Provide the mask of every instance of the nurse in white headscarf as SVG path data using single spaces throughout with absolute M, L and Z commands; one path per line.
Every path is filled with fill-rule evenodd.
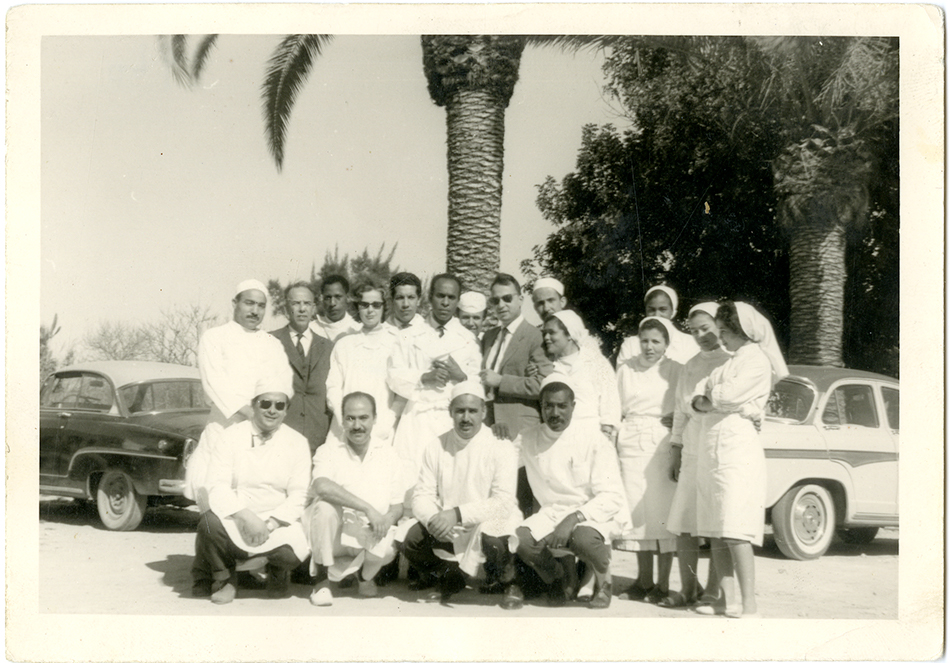
M 542 326 L 542 335 L 546 354 L 554 365 L 554 372 L 570 377 L 574 386 L 575 402 L 573 421 L 589 421 L 599 424 L 606 437 L 613 443 L 620 424 L 620 401 L 616 386 L 616 375 L 608 360 L 598 351 L 582 346 L 589 335 L 581 318 L 574 311 L 562 310 L 549 317 Z
M 647 317 L 640 323 L 639 332 L 641 351 L 639 355 L 618 366 L 617 383 L 622 405 L 623 421 L 617 443 L 617 449 L 624 486 L 631 513 L 632 526 L 615 545 L 619 549 L 637 552 L 638 578 L 626 592 L 627 598 L 658 603 L 669 595 L 669 581 L 677 538 L 668 529 L 668 517 L 676 486 L 671 476 L 670 429 L 674 407 L 674 395 L 682 366 L 665 355 L 673 329 L 670 320 L 658 317 Z M 656 583 L 653 578 L 654 554 L 657 558 Z
M 765 456 L 753 420 L 762 419 L 773 383 L 786 376 L 788 371 L 769 321 L 751 306 L 741 302 L 724 302 L 717 310 L 716 321 L 722 343 L 734 356 L 710 374 L 703 394 L 693 398 L 693 408 L 702 419 L 702 436 L 697 455 L 697 535 L 712 538 L 711 549 L 715 565 L 721 576 L 722 600 L 719 604 L 697 607 L 698 612 L 738 617 L 757 615 L 752 544 L 762 545 L 766 484 Z
M 645 311 L 646 317 L 657 317 L 672 321 L 676 317 L 679 301 L 677 293 L 670 287 L 663 285 L 657 285 L 648 289 L 644 297 Z M 693 356 L 699 352 L 699 347 L 691 335 L 680 331 L 670 324 L 670 342 L 666 353 L 667 357 L 684 365 Z M 617 359 L 617 366 L 640 354 L 639 336 L 631 336 L 624 340 Z

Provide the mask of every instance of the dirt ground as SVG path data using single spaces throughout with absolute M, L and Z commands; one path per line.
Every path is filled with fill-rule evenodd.
M 521 611 L 509 612 L 496 608 L 498 596 L 485 596 L 470 588 L 458 594 L 452 606 L 423 603 L 419 593 L 409 591 L 403 579 L 381 588 L 379 599 L 358 599 L 354 589 L 340 593 L 332 607 L 316 608 L 308 604 L 309 586 L 292 584 L 292 597 L 281 600 L 268 599 L 263 591 L 243 590 L 232 604 L 220 606 L 190 596 L 196 512 L 172 507 L 150 508 L 140 528 L 132 532 L 108 532 L 99 524 L 94 506 L 59 498 L 41 498 L 39 509 L 39 609 L 40 613 L 156 615 L 311 615 L 318 611 L 329 616 L 379 616 L 580 617 L 595 616 L 714 619 L 683 610 L 664 609 L 645 603 L 615 600 L 607 611 L 591 611 L 581 603 L 553 609 L 540 602 L 528 602 Z M 896 619 L 898 595 L 898 530 L 883 530 L 871 544 L 853 547 L 837 540 L 822 558 L 804 563 L 785 559 L 766 535 L 766 547 L 756 550 L 757 598 L 763 618 L 854 619 Z M 627 587 L 636 575 L 635 555 L 616 551 L 612 565 L 615 595 Z M 706 577 L 706 552 L 700 564 L 701 577 Z M 671 587 L 680 587 L 675 564 Z

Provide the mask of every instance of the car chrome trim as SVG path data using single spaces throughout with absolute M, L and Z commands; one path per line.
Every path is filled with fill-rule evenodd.
M 891 514 L 869 514 L 865 513 L 859 514 L 855 513 L 850 519 L 852 522 L 857 521 L 887 522 L 897 524 L 899 521 L 899 516 Z
M 179 457 L 152 453 L 110 448 L 99 448 L 91 447 L 79 450 L 75 453 L 70 461 L 68 472 L 71 472 L 76 459 L 81 455 L 99 454 L 100 455 L 123 455 L 132 456 L 140 458 L 150 458 L 173 461 L 177 461 Z
M 39 488 L 41 493 L 51 494 L 60 493 L 66 493 L 70 495 L 86 495 L 86 491 L 82 489 L 58 486 L 52 486 L 40 484 Z
M 893 452 L 859 451 L 847 450 L 829 450 L 773 449 L 767 448 L 764 451 L 766 458 L 785 459 L 826 459 L 844 462 L 853 467 L 857 467 L 868 464 L 883 462 L 897 461 L 900 454 Z
M 825 450 L 784 449 L 775 449 L 767 448 L 763 450 L 766 458 L 789 459 L 829 459 L 829 452 Z
M 185 485 L 185 480 L 175 480 L 159 479 L 159 489 L 166 493 L 180 495 L 184 493 Z

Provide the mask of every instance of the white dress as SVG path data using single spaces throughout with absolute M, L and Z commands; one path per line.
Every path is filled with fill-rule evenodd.
M 766 469 L 764 453 L 755 426 L 748 417 L 762 417 L 771 389 L 771 365 L 767 356 L 754 342 L 740 347 L 731 359 L 713 371 L 707 382 L 706 393 L 712 403 L 713 411 L 699 416 L 702 426 L 702 435 L 697 454 L 697 536 L 736 539 L 762 545 L 764 525 L 764 505 L 766 489 Z
M 618 384 L 623 410 L 623 422 L 618 436 L 617 449 L 625 489 L 631 512 L 631 527 L 617 544 L 619 550 L 671 552 L 675 549 L 675 537 L 667 528 L 669 512 L 676 486 L 670 476 L 670 432 L 661 422 L 661 418 L 673 412 L 675 388 L 682 366 L 676 362 L 664 357 L 652 366 L 647 366 L 639 356 L 618 366 Z
M 687 362 L 679 378 L 676 389 L 674 416 L 671 440 L 672 445 L 680 444 L 682 449 L 680 470 L 669 517 L 668 528 L 672 533 L 697 535 L 697 499 L 696 476 L 697 450 L 702 432 L 700 421 L 692 409 L 691 404 L 693 397 L 704 393 L 706 380 L 714 369 L 722 365 L 732 356 L 722 346 L 710 351 L 702 351 Z
M 575 406 L 572 422 L 591 422 L 603 425 L 610 425 L 619 428 L 621 416 L 620 400 L 617 389 L 616 375 L 608 360 L 598 351 L 583 349 L 575 353 L 554 361 L 555 372 L 563 373 L 573 380 L 575 395 Z
M 372 395 L 376 404 L 376 421 L 373 431 L 373 437 L 391 443 L 397 416 L 393 408 L 394 395 L 386 380 L 389 359 L 397 343 L 397 331 L 388 324 L 381 324 L 369 333 L 364 330 L 343 336 L 334 344 L 330 359 L 330 367 L 327 379 L 327 401 L 334 414 L 331 430 L 338 438 L 343 439 L 342 423 L 342 399 L 346 394 L 358 391 Z
M 666 357 L 683 365 L 691 358 L 699 352 L 700 348 L 691 334 L 675 330 L 665 354 Z M 618 366 L 632 358 L 640 355 L 641 349 L 638 335 L 634 335 L 626 338 L 622 344 L 617 360 Z

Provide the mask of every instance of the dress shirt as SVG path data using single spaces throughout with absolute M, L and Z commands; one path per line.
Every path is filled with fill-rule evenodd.
M 334 342 L 342 336 L 352 333 L 358 332 L 362 327 L 361 323 L 352 318 L 349 314 L 345 314 L 341 319 L 335 322 L 330 321 L 327 317 L 321 314 L 316 317 L 310 324 L 310 328 L 314 333 L 331 341 Z
M 298 344 L 298 339 L 299 337 L 299 342 L 303 350 L 303 356 L 306 357 L 308 353 L 312 342 L 313 333 L 309 326 L 304 331 L 302 335 L 291 327 L 289 329 L 292 344 L 296 347 Z
M 314 456 L 312 476 L 314 480 L 323 477 L 332 481 L 351 493 L 371 504 L 380 513 L 385 514 L 393 504 L 403 504 L 405 489 L 398 472 L 393 468 L 399 468 L 402 462 L 390 444 L 372 437 L 363 460 L 358 456 L 348 444 L 332 434 L 325 444 L 318 448 Z
M 512 322 L 505 326 L 506 333 L 500 332 L 497 337 L 490 351 L 489 359 L 486 363 L 486 367 L 497 372 L 501 361 L 504 357 L 504 354 L 508 347 L 514 333 L 518 328 L 524 319 L 520 313 Z

